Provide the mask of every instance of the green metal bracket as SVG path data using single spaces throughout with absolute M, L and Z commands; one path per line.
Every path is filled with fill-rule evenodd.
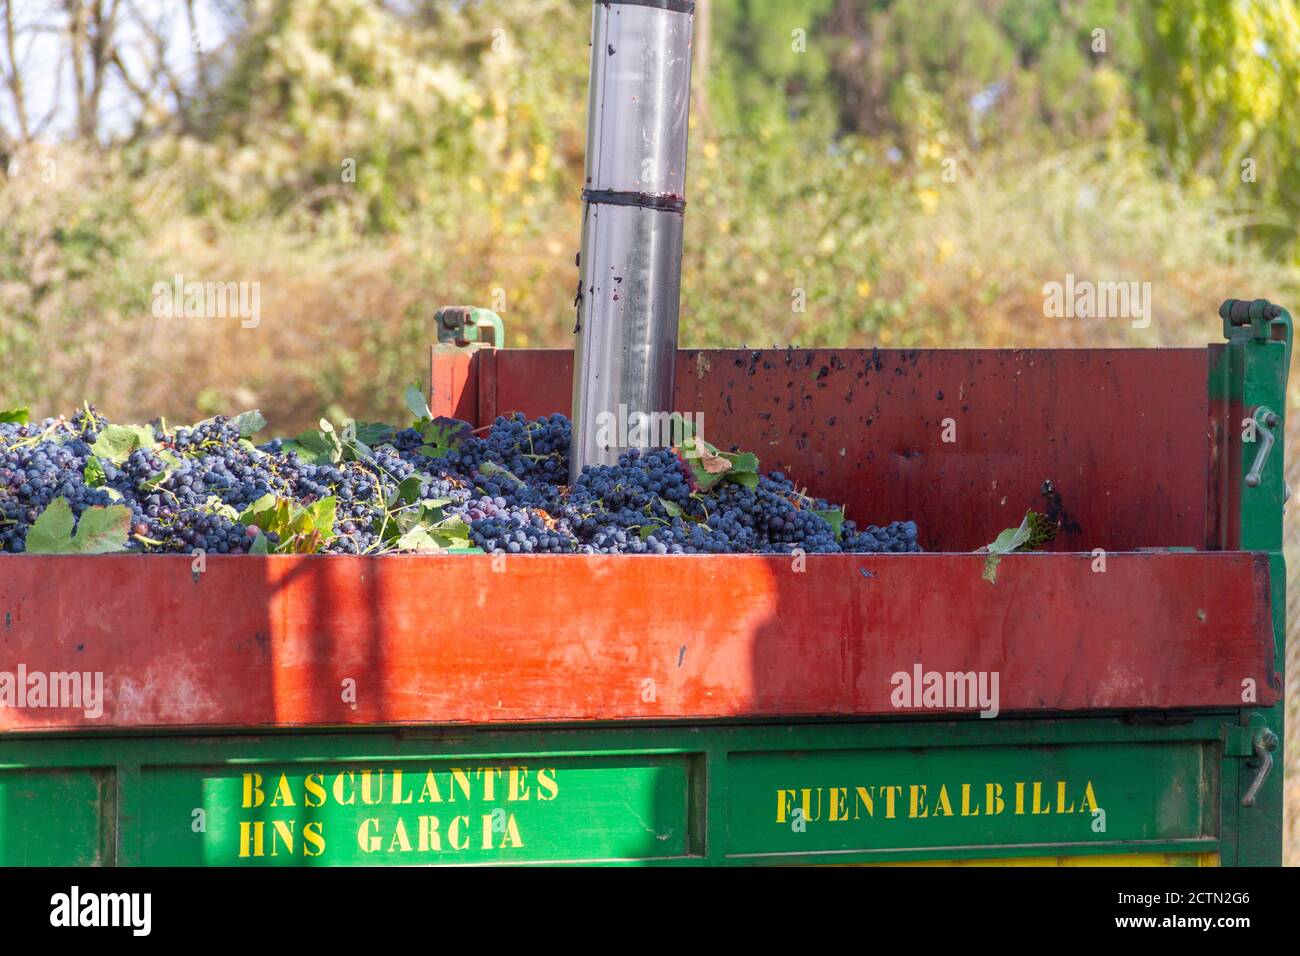
M 481 333 L 490 328 L 493 334 L 492 347 L 499 349 L 504 347 L 504 323 L 498 314 L 488 309 L 466 306 L 447 306 L 439 309 L 435 315 L 438 343 L 464 347 L 474 344 L 482 344 Z
M 1283 506 L 1289 494 L 1284 482 L 1284 424 L 1294 325 L 1288 311 L 1265 300 L 1228 300 L 1218 309 L 1228 343 L 1222 366 L 1212 374 L 1233 420 L 1226 422 L 1231 441 L 1242 441 L 1239 480 L 1232 483 L 1239 491 L 1234 518 L 1240 529 L 1240 540 L 1227 545 L 1269 554 L 1275 659 L 1274 669 L 1284 688 L 1286 568 L 1283 552 Z M 1241 710 L 1238 727 L 1227 729 L 1224 752 L 1236 769 L 1224 771 L 1223 814 L 1237 822 L 1235 845 L 1223 848 L 1241 865 L 1277 865 L 1281 864 L 1283 787 L 1282 774 L 1275 769 L 1272 752 L 1282 746 L 1284 701 L 1266 710 L 1257 707 Z

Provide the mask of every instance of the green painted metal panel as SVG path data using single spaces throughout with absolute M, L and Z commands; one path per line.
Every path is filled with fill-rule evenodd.
M 362 763 L 321 761 L 305 766 L 143 768 L 141 775 L 144 814 L 151 824 L 144 834 L 142 862 L 147 865 L 385 865 L 652 860 L 687 856 L 691 849 L 690 802 L 694 787 L 689 756 L 588 756 L 489 761 L 434 761 L 378 759 Z
M 1067 747 L 944 747 L 919 750 L 868 750 L 808 753 L 736 754 L 729 760 L 728 852 L 736 855 L 949 848 L 1024 844 L 1057 845 L 1202 838 L 1213 834 L 1214 776 L 1218 748 L 1191 741 L 1120 746 L 1083 744 Z
M 1225 712 L 1156 725 L 1115 717 L 993 720 L 822 722 L 802 724 L 612 725 L 406 733 L 391 730 L 215 736 L 9 737 L 0 740 L 0 776 L 11 779 L 81 778 L 104 780 L 100 838 L 115 841 L 98 859 L 134 864 L 332 865 L 336 864 L 610 862 L 628 865 L 721 865 L 847 863 L 1220 852 L 1219 773 L 1241 762 L 1221 755 L 1237 715 Z M 936 818 L 937 793 L 927 792 L 928 819 L 883 830 L 815 819 L 798 839 L 775 823 L 777 789 L 925 783 L 957 784 L 947 799 L 960 814 L 961 782 L 1004 782 L 1005 817 Z M 1091 831 L 1092 814 L 1014 814 L 1015 782 L 1026 782 L 1027 811 L 1032 809 L 1033 781 L 1040 781 L 1040 810 L 1062 778 L 1077 812 L 1087 781 L 1106 816 L 1106 833 Z M 69 829 L 59 818 L 35 816 L 29 832 L 45 837 Z M 16 843 L 0 846 L 0 864 L 24 863 Z M 510 767 L 529 767 L 526 801 L 521 774 L 511 801 Z M 73 804 L 65 795 L 48 791 L 35 804 Z M 441 801 L 421 795 L 430 769 Z M 370 771 L 370 804 L 362 801 L 362 771 Z M 3 795 L 0 818 L 23 809 Z M 437 816 L 438 827 L 425 822 L 426 848 L 421 850 L 421 816 Z M 326 848 L 303 835 L 315 823 Z M 394 804 L 392 771 L 404 773 Z M 87 825 L 81 844 L 96 845 Z M 255 855 L 259 821 L 263 853 Z
M 1227 399 L 1229 411 L 1242 415 L 1241 421 L 1228 420 L 1229 439 L 1240 446 L 1239 461 L 1228 460 L 1229 475 L 1240 490 L 1237 501 L 1229 500 L 1228 525 L 1239 528 L 1239 540 L 1226 543 L 1246 551 L 1268 551 L 1275 644 L 1275 669 L 1280 686 L 1285 686 L 1286 582 L 1282 521 L 1287 492 L 1284 479 L 1286 402 L 1293 335 L 1292 317 L 1283 309 L 1273 313 L 1261 299 L 1251 305 L 1249 322 L 1238 326 L 1224 314 L 1224 332 L 1229 342 L 1212 360 L 1209 387 L 1211 398 Z M 1252 744 L 1273 745 L 1271 771 L 1261 757 L 1253 754 L 1237 761 L 1234 770 L 1226 772 L 1223 799 L 1224 828 L 1229 837 L 1222 860 L 1229 865 L 1280 865 L 1282 861 L 1282 832 L 1284 789 L 1281 755 L 1284 751 L 1284 702 L 1280 700 L 1271 708 L 1242 709 L 1237 718 Z M 1265 428 L 1259 420 L 1266 408 L 1280 416 L 1272 431 L 1274 442 L 1266 457 L 1260 434 L 1246 441 L 1248 419 Z M 1249 806 L 1243 804 L 1255 783 L 1260 783 Z M 1249 477 L 1258 458 L 1261 462 L 1256 482 Z
M 79 866 L 102 865 L 113 861 L 112 842 L 114 817 L 112 770 L 68 770 L 19 772 L 13 771 L 0 772 L 0 864 L 7 866 Z

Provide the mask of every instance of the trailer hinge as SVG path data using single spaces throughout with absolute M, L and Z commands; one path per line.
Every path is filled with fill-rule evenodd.
M 1177 726 L 1190 724 L 1193 720 L 1193 715 L 1180 712 L 1158 711 L 1140 711 L 1124 714 L 1122 719 L 1125 724 L 1140 726 Z
M 482 308 L 467 306 L 446 306 L 437 310 L 435 317 L 438 343 L 464 347 L 476 344 L 487 344 L 480 339 L 481 333 L 490 329 L 492 333 L 492 347 L 499 349 L 504 348 L 504 328 L 502 320 L 496 312 Z
M 1253 753 L 1253 746 L 1254 728 L 1247 726 L 1225 725 L 1223 729 L 1224 757 L 1250 757 Z

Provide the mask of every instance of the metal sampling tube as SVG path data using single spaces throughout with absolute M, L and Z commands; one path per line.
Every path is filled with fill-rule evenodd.
M 694 0 L 595 0 L 593 11 L 583 229 L 580 254 L 574 377 L 571 479 L 576 479 L 584 465 L 614 463 L 625 448 L 661 445 L 657 428 L 627 427 L 648 414 L 663 422 L 671 410 L 678 324 Z

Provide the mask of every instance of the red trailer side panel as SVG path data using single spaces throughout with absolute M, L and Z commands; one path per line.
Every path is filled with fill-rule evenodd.
M 29 699 L 0 706 L 0 730 L 502 723 L 538 721 L 897 715 L 980 708 L 975 704 L 899 708 L 897 673 L 996 673 L 998 711 L 1019 712 L 1240 707 L 1244 681 L 1253 682 L 1261 707 L 1275 701 L 1267 556 L 1239 553 L 1109 554 L 1102 572 L 1091 554 L 1033 554 L 1005 557 L 989 572 L 984 555 L 811 555 L 803 561 L 773 556 L 579 556 L 207 557 L 206 570 L 193 576 L 189 557 L 0 557 L 0 698 L 25 673 Z M 102 673 L 102 714 L 35 704 L 30 696 L 31 674 Z

